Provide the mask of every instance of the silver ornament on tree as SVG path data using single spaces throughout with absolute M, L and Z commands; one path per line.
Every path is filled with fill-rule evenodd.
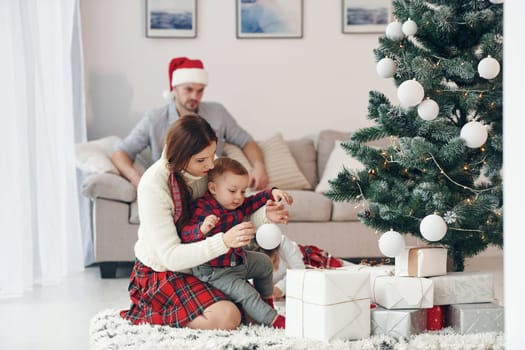
M 403 39 L 404 38 L 404 34 L 402 30 L 402 24 L 398 21 L 394 21 L 390 23 L 389 23 L 386 28 L 385 30 L 385 34 L 388 39 L 395 41 L 399 41 Z
M 385 78 L 389 78 L 393 77 L 397 69 L 397 65 L 395 61 L 390 58 L 386 57 L 384 58 L 383 58 L 377 63 L 376 68 L 377 73 L 380 77 Z
M 497 77 L 500 71 L 500 65 L 498 61 L 489 55 L 485 58 L 482 59 L 478 64 L 478 72 L 481 77 L 489 80 Z
M 429 121 L 434 119 L 438 116 L 439 112 L 439 105 L 433 100 L 429 98 L 427 98 L 418 105 L 417 110 L 418 115 L 424 120 L 425 120 Z
M 487 129 L 484 125 L 479 122 L 475 121 L 471 121 L 463 126 L 460 132 L 460 137 L 464 140 L 467 147 L 472 148 L 478 148 L 482 146 L 486 142 L 488 135 Z
M 400 254 L 404 251 L 405 247 L 405 242 L 401 234 L 391 229 L 391 230 L 384 233 L 380 238 L 378 242 L 379 248 L 382 254 L 388 257 L 394 257 Z
M 409 18 L 409 19 L 402 24 L 402 32 L 407 36 L 412 36 L 416 34 L 418 29 L 416 22 L 415 22 Z
M 407 80 L 400 84 L 397 91 L 397 95 L 400 102 L 402 106 L 406 107 L 410 107 L 418 105 L 424 97 L 424 90 L 422 86 L 418 81 L 414 80 Z
M 435 214 L 431 214 L 422 219 L 420 226 L 420 231 L 422 235 L 426 240 L 431 241 L 438 241 L 442 239 L 446 235 L 447 231 L 447 225 L 441 216 Z

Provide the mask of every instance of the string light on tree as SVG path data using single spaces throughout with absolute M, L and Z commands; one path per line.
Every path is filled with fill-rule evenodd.
M 397 65 L 395 61 L 390 58 L 386 57 L 384 58 L 383 58 L 377 63 L 376 68 L 377 73 L 380 77 L 385 78 L 389 78 L 393 77 L 397 69 Z
M 447 225 L 441 216 L 435 214 L 431 214 L 423 218 L 420 224 L 420 231 L 423 237 L 429 241 L 438 241 L 442 239 L 446 235 L 447 231 Z
M 418 29 L 416 22 L 415 22 L 409 18 L 409 19 L 402 24 L 402 32 L 407 36 L 412 36 L 416 34 Z
M 488 136 L 488 132 L 485 126 L 479 122 L 475 121 L 471 121 L 463 126 L 460 132 L 460 137 L 464 140 L 467 147 L 472 148 L 478 148 L 485 144 Z
M 433 100 L 429 98 L 427 98 L 418 105 L 417 110 L 418 115 L 424 120 L 430 121 L 434 119 L 438 116 L 439 112 L 439 105 Z
M 397 96 L 401 103 L 405 107 L 412 107 L 417 105 L 421 102 L 424 97 L 424 90 L 422 85 L 418 81 L 414 80 L 407 80 L 400 84 L 397 91 Z
M 500 65 L 498 61 L 489 55 L 481 60 L 478 65 L 477 70 L 478 68 L 478 72 L 481 77 L 489 80 L 497 77 L 500 71 Z
M 404 34 L 402 28 L 402 24 L 398 21 L 393 21 L 386 26 L 385 33 L 387 38 L 393 41 L 399 41 L 403 39 L 404 38 Z
M 400 254 L 404 251 L 405 247 L 405 242 L 401 234 L 391 229 L 383 234 L 378 241 L 378 245 L 380 250 L 382 254 L 388 257 L 394 257 Z

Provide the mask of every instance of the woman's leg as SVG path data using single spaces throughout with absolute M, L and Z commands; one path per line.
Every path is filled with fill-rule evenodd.
M 220 329 L 231 330 L 235 329 L 240 325 L 241 319 L 241 314 L 238 308 L 232 301 L 222 300 L 213 304 L 205 309 L 202 315 L 199 316 L 187 324 L 187 328 L 200 329 Z

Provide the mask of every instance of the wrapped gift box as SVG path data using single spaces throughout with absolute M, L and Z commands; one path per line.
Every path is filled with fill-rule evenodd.
M 385 308 L 390 309 L 430 308 L 433 307 L 433 281 L 427 278 L 407 277 L 385 276 L 379 276 L 374 278 L 372 283 L 373 287 L 371 293 L 371 300 Z
M 447 271 L 447 249 L 440 247 L 406 247 L 404 251 L 400 255 L 396 256 L 395 263 L 395 275 L 399 276 L 424 277 L 446 275 Z
M 373 282 L 375 277 L 382 276 L 393 276 L 395 268 L 394 265 L 376 265 L 372 266 L 360 264 L 348 264 L 338 269 L 343 269 L 348 271 L 361 272 L 366 272 L 370 274 L 370 291 L 373 287 Z
M 457 304 L 448 306 L 447 314 L 448 326 L 452 327 L 457 332 L 463 334 L 487 332 L 504 332 L 504 308 L 494 303 L 474 303 L 472 304 Z
M 404 337 L 408 338 L 411 335 L 418 334 L 426 329 L 427 323 L 426 309 L 414 309 L 392 310 L 385 309 L 380 307 L 377 307 L 371 310 L 371 322 L 372 334 L 375 335 L 383 334 L 399 338 L 400 337 Z
M 444 276 L 430 277 L 434 284 L 434 305 L 441 305 L 458 304 L 469 303 L 478 303 L 493 302 L 494 298 L 493 285 L 493 275 L 490 273 L 476 272 L 452 272 Z
M 360 339 L 370 336 L 370 301 L 369 274 L 365 272 L 356 272 L 337 269 L 331 270 L 308 269 L 304 270 L 288 269 L 287 274 L 286 320 L 285 334 L 289 336 L 315 339 L 328 342 L 334 339 Z
M 444 307 L 442 306 L 436 305 L 430 309 L 426 309 L 427 313 L 427 330 L 440 330 L 443 328 L 444 324 L 444 316 L 445 318 L 444 311 Z

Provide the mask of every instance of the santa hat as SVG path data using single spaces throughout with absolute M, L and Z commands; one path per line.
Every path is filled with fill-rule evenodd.
M 208 83 L 208 75 L 201 60 L 196 60 L 185 57 L 178 57 L 172 59 L 169 64 L 169 72 L 170 90 L 164 92 L 164 97 L 171 100 L 174 96 L 173 88 L 178 85 L 186 83 L 197 83 L 207 85 Z

